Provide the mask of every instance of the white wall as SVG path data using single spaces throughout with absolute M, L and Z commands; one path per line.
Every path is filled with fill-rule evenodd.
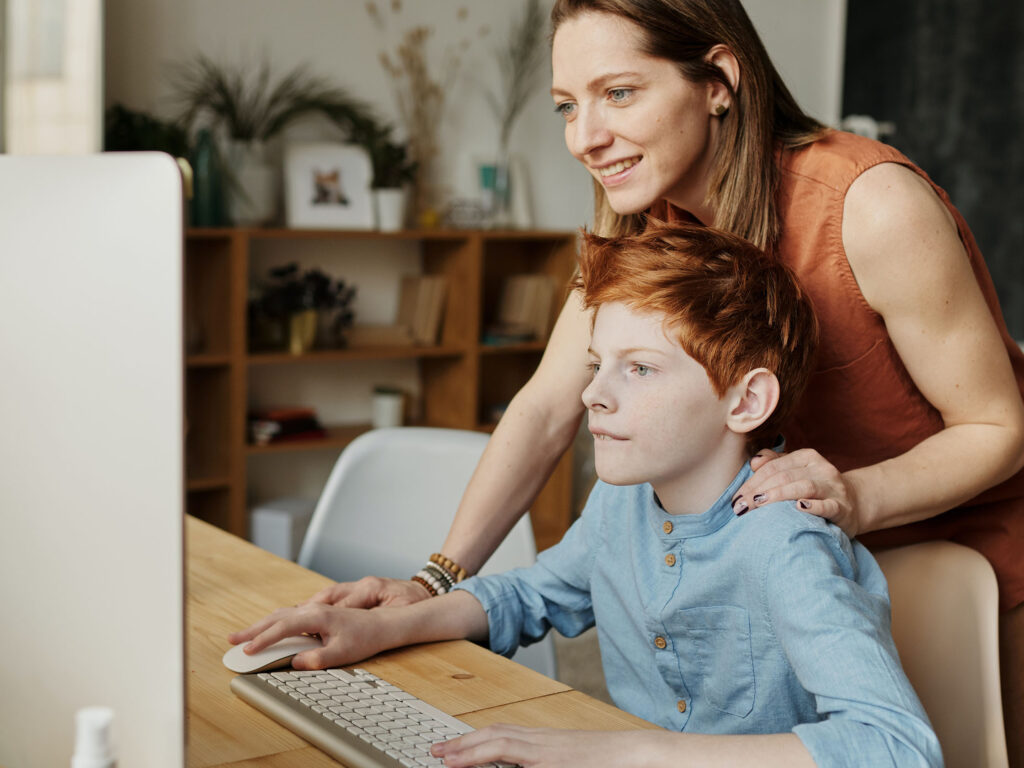
M 173 62 L 186 61 L 198 51 L 227 62 L 257 61 L 265 54 L 279 73 L 304 63 L 333 78 L 355 96 L 375 105 L 383 116 L 397 119 L 389 80 L 377 61 L 379 52 L 389 46 L 367 15 L 364 0 L 106 0 L 106 100 L 170 117 L 168 71 Z M 474 195 L 473 157 L 494 152 L 497 144 L 497 125 L 481 94 L 498 83 L 492 50 L 522 6 L 521 0 L 406 0 L 397 16 L 386 12 L 391 0 L 376 0 L 395 24 L 392 33 L 423 23 L 433 27 L 432 50 L 439 55 L 443 48 L 468 40 L 460 75 L 449 90 L 442 142 L 445 179 L 456 196 Z M 838 122 L 843 37 L 845 32 L 845 0 L 745 0 L 745 5 L 782 74 L 804 108 L 828 123 Z M 589 219 L 591 195 L 589 178 L 564 148 L 561 120 L 555 115 L 546 89 L 551 69 L 547 67 L 512 137 L 513 148 L 529 160 L 536 225 L 546 228 L 575 228 Z M 318 123 L 297 126 L 290 135 L 312 139 L 330 128 Z M 456 12 L 468 7 L 467 19 L 456 21 Z M 483 37 L 478 31 L 486 25 L 491 31 Z
M 168 72 L 172 63 L 187 61 L 199 51 L 224 62 L 257 61 L 265 54 L 279 74 L 306 62 L 378 109 L 381 115 L 396 120 L 390 82 L 379 64 L 377 55 L 385 43 L 366 13 L 363 0 L 106 0 L 106 101 L 170 117 Z M 405 0 L 400 16 L 401 28 L 427 23 L 435 29 L 434 51 L 468 38 L 461 75 L 450 89 L 442 142 L 446 179 L 455 196 L 474 196 L 473 158 L 496 150 L 498 128 L 482 96 L 483 87 L 496 85 L 497 73 L 491 50 L 522 6 L 522 0 Z M 838 123 L 845 0 L 744 0 L 779 69 L 802 106 L 823 121 Z M 566 231 L 589 221 L 592 203 L 589 177 L 564 147 L 561 118 L 555 115 L 548 91 L 550 69 L 548 65 L 513 135 L 511 148 L 529 160 L 536 225 Z M 416 363 L 400 361 L 386 364 L 345 364 L 262 370 L 250 377 L 251 405 L 299 403 L 315 406 L 326 424 L 367 422 L 372 385 L 392 384 L 416 393 Z M 408 248 L 386 259 L 359 259 L 351 248 L 307 247 L 295 252 L 286 243 L 269 246 L 253 259 L 253 272 L 259 275 L 269 266 L 293 259 L 343 277 L 360 288 L 355 309 L 360 322 L 387 322 L 396 302 L 396 275 L 418 268 L 418 254 Z M 251 502 L 282 495 L 317 496 L 333 463 L 334 455 L 315 452 L 250 459 Z M 295 138 L 319 138 L 331 128 L 315 120 L 288 131 Z M 455 21 L 459 7 L 469 8 L 466 22 Z M 491 27 L 489 36 L 477 34 L 483 25 Z M 387 8 L 392 0 L 376 0 Z

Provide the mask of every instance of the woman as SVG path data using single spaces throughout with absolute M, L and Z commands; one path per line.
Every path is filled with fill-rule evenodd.
M 735 497 L 735 512 L 782 499 L 796 499 L 807 512 L 826 517 L 870 546 L 946 538 L 973 546 L 991 560 L 1000 583 L 1004 649 L 1024 647 L 1024 571 L 1016 550 L 1024 535 L 1024 404 L 1024 358 L 1005 329 L 989 276 L 967 226 L 940 189 L 896 151 L 875 142 L 825 129 L 800 111 L 776 72 L 738 0 L 556 0 L 553 10 L 553 98 L 565 122 L 566 146 L 595 178 L 595 232 L 610 235 L 639 230 L 647 213 L 666 219 L 687 218 L 734 232 L 777 255 L 794 269 L 812 298 L 822 326 L 822 345 L 808 393 L 786 432 L 790 454 L 758 457 L 754 474 Z M 565 305 L 537 372 L 511 403 L 468 487 L 439 559 L 476 571 L 532 501 L 577 430 L 583 410 L 579 396 L 587 382 L 588 318 L 573 295 Z M 429 595 L 421 583 L 368 579 L 327 589 L 313 600 L 351 605 L 411 602 Z M 1003 655 L 1006 722 L 1017 722 L 1021 690 L 1017 653 Z

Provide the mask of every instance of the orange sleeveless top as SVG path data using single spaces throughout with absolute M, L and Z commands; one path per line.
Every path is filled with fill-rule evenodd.
M 781 154 L 782 175 L 778 203 L 783 228 L 777 254 L 795 271 L 815 308 L 822 332 L 815 367 L 804 397 L 785 431 L 789 451 L 806 446 L 817 450 L 842 471 L 873 464 L 900 455 L 944 427 L 941 417 L 916 387 L 891 342 L 881 317 L 869 306 L 860 291 L 847 260 L 842 240 L 842 219 L 845 196 L 854 179 L 874 165 L 891 162 L 906 166 L 929 182 L 953 216 L 976 277 L 1005 342 L 1019 386 L 1024 392 L 1024 355 L 1005 327 L 993 283 L 972 234 L 945 192 L 893 147 L 854 135 L 833 130 L 815 144 Z M 859 540 L 873 549 L 936 539 L 953 540 L 980 551 L 992 563 L 999 583 L 1001 608 L 1006 611 L 1024 601 L 1024 470 L 960 507 L 924 521 L 862 535 Z

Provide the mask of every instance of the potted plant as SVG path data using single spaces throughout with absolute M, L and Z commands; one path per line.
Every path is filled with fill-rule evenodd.
M 352 324 L 354 317 L 351 305 L 357 291 L 342 280 L 335 281 L 319 269 L 310 269 L 303 273 L 295 262 L 270 270 L 267 281 L 256 285 L 249 301 L 249 320 L 252 338 L 257 349 L 279 349 L 286 346 L 292 354 L 303 354 L 313 347 L 315 342 L 320 346 L 329 348 L 345 346 L 345 332 Z
M 415 181 L 417 165 L 409 156 L 407 145 L 392 140 L 392 127 L 386 125 L 381 127 L 374 127 L 362 141 L 370 155 L 373 171 L 373 187 L 378 227 L 381 231 L 395 231 L 401 229 L 404 223 L 407 197 L 407 185 Z
M 253 72 L 251 67 L 222 65 L 201 54 L 194 61 L 178 66 L 173 75 L 173 85 L 181 108 L 180 123 L 190 130 L 202 119 L 226 136 L 228 165 L 231 169 L 229 204 L 234 222 L 243 225 L 263 224 L 273 218 L 277 208 L 277 175 L 265 157 L 265 143 L 279 134 L 287 125 L 304 116 L 320 113 L 351 135 L 370 136 L 380 129 L 371 109 L 325 79 L 300 65 L 273 83 L 269 63 L 265 61 Z

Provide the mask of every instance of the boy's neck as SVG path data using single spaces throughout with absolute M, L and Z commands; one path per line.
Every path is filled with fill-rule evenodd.
M 652 486 L 663 509 L 670 514 L 699 514 L 705 512 L 719 499 L 723 492 L 731 483 L 749 458 L 745 439 L 736 440 L 728 439 L 702 461 L 676 477 L 652 481 Z

